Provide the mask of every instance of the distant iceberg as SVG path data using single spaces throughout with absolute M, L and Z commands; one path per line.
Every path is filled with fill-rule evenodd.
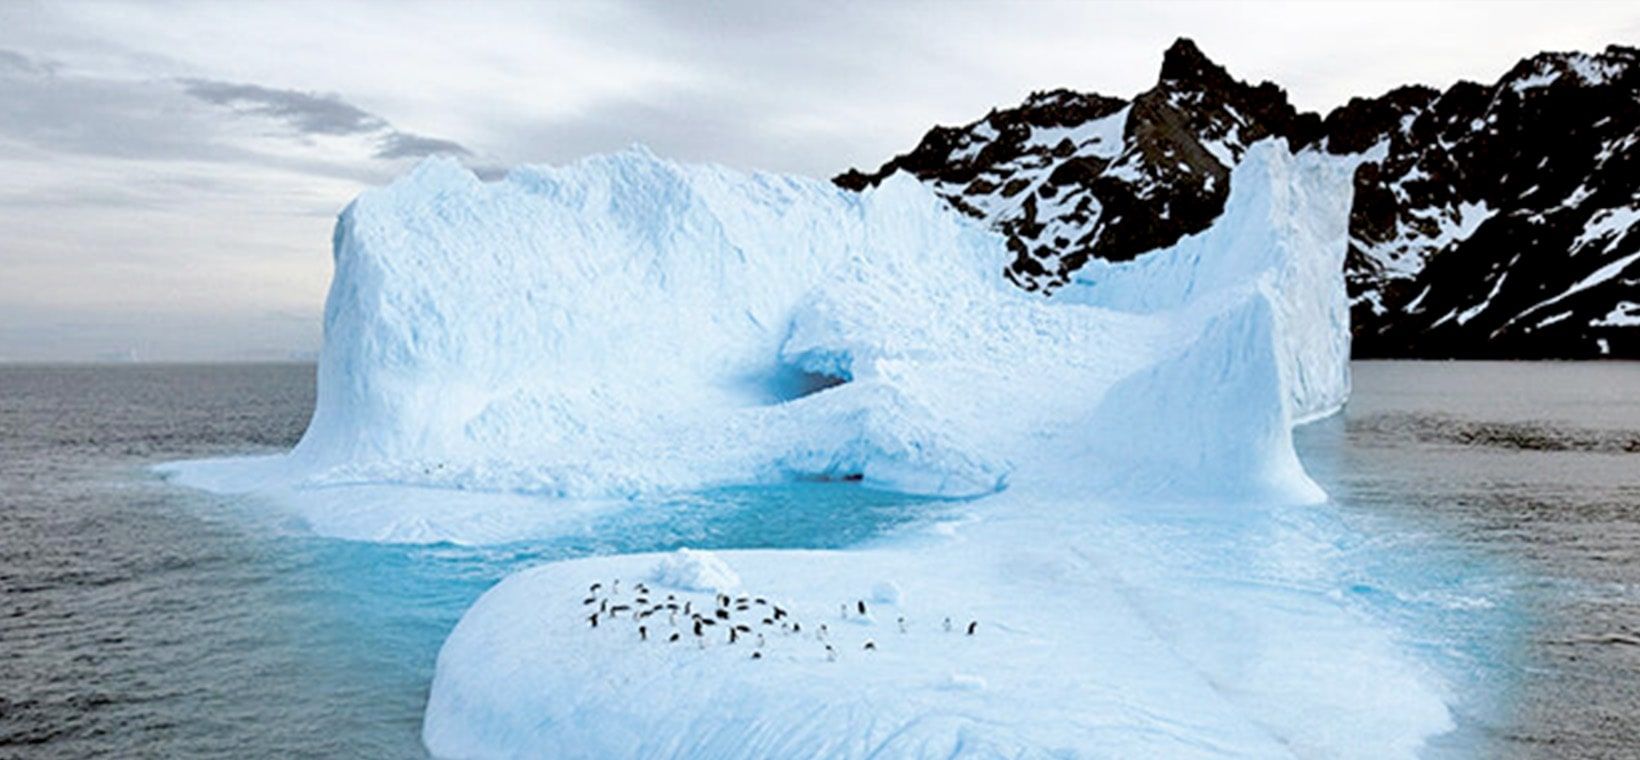
M 973 499 L 955 508 L 959 519 L 852 551 L 747 551 L 608 557 L 547 565 L 507 579 L 470 609 L 442 649 L 423 730 L 430 751 L 445 757 L 1399 757 L 1452 725 L 1440 685 L 1385 629 L 1338 601 L 1323 538 L 1303 527 L 1302 507 L 1325 501 L 1293 452 L 1292 424 L 1335 411 L 1348 397 L 1348 311 L 1341 276 L 1353 164 L 1269 141 L 1248 149 L 1225 214 L 1211 229 L 1131 264 L 1095 265 L 1052 299 L 1005 284 L 1006 247 L 904 175 L 858 195 L 812 180 L 674 164 L 639 148 L 558 168 L 525 167 L 487 184 L 451 161 L 432 159 L 392 186 L 362 194 L 338 222 L 315 417 L 289 456 L 170 465 L 181 483 L 269 494 L 301 511 L 321 533 L 373 540 L 505 540 L 551 529 L 552 514 L 646 493 L 801 480 L 858 480 L 872 488 Z M 721 607 L 743 617 L 695 625 L 690 615 Z

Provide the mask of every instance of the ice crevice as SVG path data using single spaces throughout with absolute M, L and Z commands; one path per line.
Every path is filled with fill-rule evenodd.
M 361 195 L 338 220 L 315 416 L 289 456 L 172 464 L 169 476 L 197 487 L 255 492 L 295 512 L 321 533 L 360 540 L 490 542 L 550 534 L 561 521 L 639 495 L 743 484 L 855 478 L 870 488 L 959 498 L 945 519 L 844 551 L 756 550 L 615 556 L 552 563 L 508 577 L 467 611 L 440 651 L 422 736 L 438 757 L 1362 757 L 1407 757 L 1451 723 L 1441 682 L 1398 644 L 1397 633 L 1338 600 L 1333 528 L 1315 511 L 1325 498 L 1293 453 L 1292 425 L 1337 410 L 1348 396 L 1348 312 L 1342 277 L 1353 162 L 1267 140 L 1247 149 L 1221 220 L 1170 249 L 1123 264 L 1093 263 L 1050 299 L 1018 291 L 1001 277 L 1010 256 L 1001 238 L 973 225 L 907 175 L 857 195 L 814 180 L 674 164 L 639 148 L 558 167 L 521 167 L 489 184 L 449 160 L 428 160 L 400 182 Z M 667 598 L 717 606 L 717 593 L 767 599 L 806 625 L 801 635 L 750 617 L 732 644 L 721 623 L 702 636 L 677 609 L 635 615 Z M 620 580 L 626 609 L 591 626 L 590 585 Z

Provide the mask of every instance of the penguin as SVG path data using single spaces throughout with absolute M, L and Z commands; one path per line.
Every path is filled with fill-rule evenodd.
M 800 634 L 802 629 L 800 623 L 796 622 L 792 622 L 792 632 L 795 633 Z
M 828 632 L 828 628 L 825 624 L 821 624 L 817 632 L 817 640 L 824 641 Z
M 631 610 L 630 606 L 626 605 L 614 605 L 609 608 L 609 613 L 611 618 L 617 617 L 619 612 Z
M 737 624 L 732 628 L 742 633 L 751 633 L 751 627 L 747 625 L 743 624 Z
M 731 617 L 729 611 L 723 608 L 719 608 L 714 611 L 715 615 L 718 619 L 727 620 Z
M 952 622 L 950 618 L 946 617 L 943 622 L 943 628 L 945 632 L 950 632 L 953 628 Z
M 635 587 L 636 592 L 643 595 L 647 595 L 649 592 L 648 588 L 642 583 L 638 583 Z
M 594 613 L 588 617 L 590 627 L 595 628 L 598 626 L 598 613 Z
M 595 595 L 602 587 L 602 584 L 596 582 L 591 585 L 588 592 Z
M 778 606 L 773 606 L 773 619 L 778 620 L 785 618 L 787 614 L 785 610 Z
M 775 621 L 771 618 L 766 617 L 761 620 L 761 624 L 767 626 L 773 626 Z
M 639 626 L 638 630 L 640 637 L 641 641 L 647 642 L 647 626 Z
M 863 646 L 863 650 L 868 651 L 876 651 L 876 646 L 874 642 L 868 639 Z
M 864 616 L 867 614 L 867 608 L 865 602 L 862 600 L 857 600 L 857 608 L 859 615 Z
M 977 628 L 977 621 L 971 621 L 967 628 L 966 635 L 971 636 L 975 635 Z
M 759 649 L 765 646 L 766 642 L 764 635 L 760 632 L 757 636 L 757 645 Z
M 675 609 L 669 612 L 669 623 L 675 626 L 677 622 L 678 615 Z
M 695 619 L 693 627 L 694 636 L 699 637 L 703 635 L 702 621 L 699 619 Z
M 826 646 L 827 658 L 828 662 L 835 662 L 837 658 L 836 651 L 831 645 L 827 644 Z
M 599 606 L 599 612 L 606 612 L 608 608 L 608 599 L 601 599 Z
M 758 660 L 762 658 L 762 655 L 760 651 L 754 651 L 751 656 L 751 659 Z
M 729 628 L 729 643 L 733 644 L 737 643 L 738 639 L 738 630 L 735 628 Z
M 897 620 L 899 632 L 903 634 L 907 632 L 907 627 L 905 618 L 901 615 Z
M 749 597 L 745 596 L 740 596 L 735 600 L 736 604 L 745 604 L 749 602 Z
M 612 583 L 611 590 L 612 595 L 619 595 L 619 579 L 615 579 Z
M 590 605 L 597 601 L 597 597 L 593 596 L 589 596 L 583 600 L 583 605 Z
M 735 611 L 740 612 L 744 612 L 749 610 L 749 605 L 743 603 L 735 605 Z
M 848 615 L 848 605 L 844 604 L 840 605 L 840 619 L 847 619 Z
M 692 615 L 692 601 L 686 601 L 682 612 L 686 615 Z
M 636 604 L 641 605 L 646 605 L 650 602 L 646 596 L 638 596 L 635 601 Z
M 767 604 L 766 600 L 760 597 L 754 599 L 754 604 L 762 606 L 766 606 Z

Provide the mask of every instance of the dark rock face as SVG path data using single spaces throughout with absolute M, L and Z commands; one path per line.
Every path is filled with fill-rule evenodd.
M 1640 357 L 1640 115 L 1640 51 L 1613 46 L 1600 55 L 1544 54 L 1522 62 L 1491 87 L 1462 81 L 1444 93 L 1427 87 L 1402 87 L 1374 99 L 1357 98 L 1323 118 L 1294 109 L 1279 86 L 1240 83 L 1183 38 L 1166 51 L 1158 84 L 1129 101 L 1061 90 L 1034 94 L 1019 108 L 997 111 L 961 128 L 937 127 L 913 150 L 869 174 L 851 171 L 834 180 L 846 189 L 864 189 L 897 170 L 912 172 L 960 211 L 984 220 L 1007 237 L 1016 256 L 1006 275 L 1026 290 L 1050 292 L 1093 256 L 1120 262 L 1167 246 L 1210 225 L 1224 209 L 1231 168 L 1251 144 L 1267 137 L 1285 138 L 1291 148 L 1368 156 L 1357 174 L 1347 266 L 1357 357 L 1526 358 Z
M 1356 100 L 1326 117 L 1327 149 L 1335 153 L 1362 152 L 1381 145 L 1382 159 L 1364 167 L 1357 178 L 1347 265 L 1357 357 L 1484 358 L 1545 358 L 1640 357 L 1640 149 L 1640 51 L 1612 46 L 1600 55 L 1543 54 L 1521 62 L 1490 87 L 1462 81 L 1444 93 L 1422 88 L 1397 90 L 1373 101 Z

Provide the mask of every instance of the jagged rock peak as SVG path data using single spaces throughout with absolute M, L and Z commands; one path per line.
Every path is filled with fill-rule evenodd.
M 1185 83 L 1206 88 L 1224 87 L 1232 84 L 1236 81 L 1225 68 L 1210 60 L 1190 38 L 1180 36 L 1164 53 L 1159 77 L 1160 83 Z

